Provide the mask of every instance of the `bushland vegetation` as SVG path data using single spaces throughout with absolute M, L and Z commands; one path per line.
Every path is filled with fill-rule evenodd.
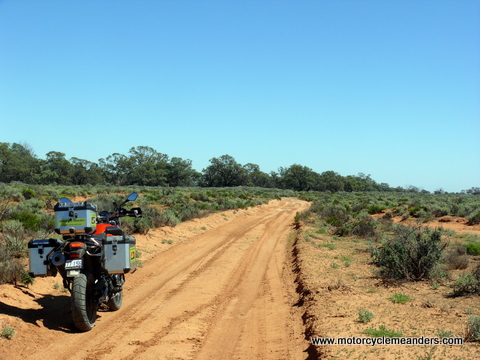
M 141 194 L 134 205 L 142 207 L 143 218 L 122 218 L 122 226 L 128 233 L 147 233 L 150 229 L 165 226 L 174 226 L 183 221 L 205 216 L 213 212 L 234 209 L 246 208 L 262 204 L 274 199 L 291 196 L 298 196 L 297 192 L 286 189 L 274 189 L 250 187 L 207 188 L 195 187 L 179 187 L 175 188 L 165 187 L 133 186 L 90 186 L 35 185 L 13 182 L 9 184 L 0 183 L 0 283 L 31 282 L 25 270 L 28 241 L 32 239 L 53 238 L 58 237 L 54 231 L 55 225 L 53 207 L 61 197 L 76 199 L 87 200 L 97 205 L 99 210 L 113 211 L 113 201 L 121 202 L 128 193 L 135 191 Z
M 305 319 L 322 318 L 321 324 L 314 321 L 308 323 L 316 337 L 339 337 L 363 334 L 371 336 L 416 336 L 463 337 L 466 342 L 478 342 L 480 338 L 480 318 L 478 314 L 478 297 L 480 293 L 480 235 L 456 232 L 447 228 L 446 222 L 476 224 L 480 207 L 479 195 L 372 192 L 337 193 L 303 192 L 298 196 L 313 203 L 305 213 L 297 214 L 296 254 L 303 274 L 301 286 L 307 303 Z M 356 348 L 330 347 L 327 355 L 333 358 L 368 358 L 374 352 Z M 457 352 L 452 346 L 442 358 L 469 358 L 464 356 L 451 356 Z M 374 351 L 377 358 L 394 353 L 380 348 Z M 465 343 L 465 349 L 475 350 L 475 345 Z M 433 358 L 414 356 L 415 350 L 410 358 Z M 476 225 L 471 231 L 478 234 Z M 445 221 L 445 227 L 437 226 Z
M 88 185 L 65 186 L 61 185 L 34 185 L 17 182 L 8 184 L 0 183 L 0 267 L 6 269 L 0 278 L 0 282 L 20 282 L 24 276 L 15 262 L 24 262 L 27 252 L 26 244 L 29 239 L 55 237 L 53 207 L 60 197 L 88 199 L 99 206 L 99 210 L 112 210 L 113 202 L 122 200 L 126 194 L 135 191 L 141 194 L 136 203 L 144 212 L 144 216 L 138 219 L 124 218 L 123 226 L 129 233 L 145 233 L 154 228 L 164 226 L 174 226 L 183 221 L 205 216 L 212 212 L 255 206 L 282 197 L 295 196 L 312 202 L 310 210 L 297 217 L 305 219 L 311 217 L 322 219 L 320 230 L 336 236 L 356 236 L 370 239 L 379 246 L 371 251 L 374 260 L 385 277 L 395 275 L 403 278 L 416 279 L 431 276 L 440 260 L 446 262 L 446 268 L 465 268 L 469 258 L 480 254 L 480 240 L 474 237 L 464 238 L 460 247 L 445 247 L 442 233 L 430 232 L 423 230 L 401 230 L 402 226 L 394 226 L 390 220 L 395 216 L 405 219 L 413 219 L 420 224 L 436 218 L 449 215 L 466 218 L 472 224 L 479 223 L 480 205 L 479 196 L 468 194 L 439 194 L 376 192 L 341 192 L 335 193 L 308 191 L 300 192 L 294 190 L 259 187 L 180 187 Z M 405 264 L 406 258 L 416 258 L 421 265 L 413 264 L 408 268 Z M 422 251 L 430 256 L 427 266 Z M 403 269 L 395 268 L 393 264 L 403 264 Z M 458 294 L 468 288 L 459 286 Z
M 297 215 L 312 227 L 318 228 L 317 233 L 326 233 L 338 237 L 365 238 L 369 243 L 369 251 L 371 255 L 371 262 L 376 268 L 378 277 L 388 282 L 429 280 L 441 282 L 448 278 L 451 270 L 465 270 L 452 285 L 453 295 L 480 293 L 480 264 L 475 266 L 475 259 L 480 253 L 480 236 L 458 234 L 446 229 L 425 227 L 432 219 L 453 216 L 466 218 L 469 224 L 479 224 L 480 200 L 479 195 L 453 194 L 372 193 L 342 193 L 332 194 L 308 192 L 300 194 L 301 198 L 313 202 L 311 207 L 306 213 Z M 393 223 L 393 217 L 400 218 L 400 223 Z
M 33 281 L 26 272 L 27 256 L 26 244 L 30 239 L 55 237 L 53 206 L 62 196 L 75 200 L 86 199 L 98 205 L 99 210 L 112 210 L 113 201 L 122 201 L 128 193 L 135 191 L 141 194 L 134 205 L 143 208 L 144 217 L 138 219 L 124 218 L 123 226 L 126 231 L 132 233 L 145 233 L 154 228 L 164 226 L 174 226 L 183 221 L 228 209 L 246 208 L 284 197 L 297 197 L 312 202 L 309 210 L 296 216 L 295 224 L 306 223 L 309 229 L 305 237 L 306 241 L 324 251 L 342 251 L 342 242 L 349 241 L 348 249 L 328 264 L 331 271 L 340 271 L 344 268 L 356 269 L 360 256 L 357 252 L 359 241 L 365 241 L 367 250 L 361 250 L 364 257 L 368 257 L 374 275 L 389 285 L 399 283 L 427 280 L 433 287 L 447 288 L 452 297 L 478 296 L 480 292 L 480 265 L 477 260 L 480 253 L 480 237 L 473 235 L 459 235 L 443 229 L 428 229 L 422 226 L 431 220 L 448 216 L 456 216 L 468 219 L 470 224 L 479 224 L 480 196 L 468 193 L 459 194 L 379 191 L 375 192 L 335 192 L 301 191 L 263 187 L 233 186 L 234 183 L 220 187 L 182 187 L 99 185 L 43 185 L 12 182 L 0 184 L 0 283 L 19 283 L 28 284 Z M 377 308 L 371 309 L 363 308 L 358 311 L 357 322 L 362 324 L 373 323 L 364 333 L 373 336 L 403 336 L 381 325 L 378 331 L 376 321 L 383 315 Z M 468 321 L 465 340 L 479 341 L 479 317 L 470 317 Z M 391 296 L 390 301 L 401 304 L 412 300 L 402 291 Z M 339 279 L 337 283 L 328 286 L 328 291 L 349 288 Z M 401 218 L 406 223 L 413 223 L 414 227 L 393 223 L 392 218 Z
M 318 173 L 306 166 L 295 164 L 267 173 L 262 171 L 257 164 L 249 163 L 242 165 L 229 155 L 224 155 L 210 159 L 210 165 L 200 172 L 193 168 L 192 161 L 163 154 L 148 146 L 131 147 L 127 155 L 116 153 L 94 162 L 74 157 L 68 160 L 63 152 L 51 151 L 47 153 L 45 159 L 38 158 L 31 147 L 27 144 L 8 143 L 0 142 L 0 182 L 7 183 L 18 181 L 29 184 L 48 185 L 105 185 L 125 186 L 134 185 L 139 186 L 186 187 L 190 186 L 217 187 L 251 186 L 269 188 L 290 189 L 298 191 L 319 191 L 338 192 L 377 191 L 422 193 L 427 192 L 414 186 L 392 188 L 386 183 L 378 183 L 368 175 L 363 174 L 343 176 L 333 171 Z M 462 192 L 472 194 L 480 194 L 480 188 L 473 187 Z M 444 193 L 441 189 L 435 192 Z

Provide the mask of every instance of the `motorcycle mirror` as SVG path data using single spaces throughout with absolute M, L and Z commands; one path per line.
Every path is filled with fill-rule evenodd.
M 71 203 L 73 202 L 69 199 L 65 197 L 61 197 L 59 201 L 61 203 Z
M 138 195 L 138 193 L 134 192 L 135 193 L 131 193 L 127 198 L 127 201 L 133 201 L 137 199 Z

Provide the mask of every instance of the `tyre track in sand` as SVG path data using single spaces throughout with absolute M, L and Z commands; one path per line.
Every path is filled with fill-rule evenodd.
M 297 300 L 287 244 L 295 212 L 307 209 L 310 204 L 296 199 L 287 198 L 264 205 L 249 216 L 239 216 L 222 226 L 192 237 L 153 257 L 136 273 L 128 275 L 123 306 L 118 312 L 99 312 L 100 316 L 94 329 L 90 332 L 72 334 L 57 332 L 51 341 L 29 358 L 38 359 L 54 354 L 56 359 L 276 359 L 305 359 L 308 342 L 304 340 L 302 321 L 294 305 Z

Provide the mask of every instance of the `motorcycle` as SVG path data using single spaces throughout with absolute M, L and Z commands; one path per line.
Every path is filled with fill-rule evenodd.
M 127 210 L 123 207 L 128 201 L 136 201 L 138 193 L 132 193 L 120 204 L 114 203 L 115 208 L 113 212 L 102 211 L 97 214 L 97 206 L 89 202 L 73 202 L 67 198 L 62 198 L 54 207 L 55 215 L 56 233 L 62 235 L 63 240 L 57 239 L 50 239 L 32 240 L 28 243 L 29 253 L 29 275 L 35 277 L 56 276 L 59 272 L 63 280 L 63 286 L 71 292 L 71 308 L 74 326 L 81 331 L 89 331 L 94 327 L 99 307 L 105 304 L 112 312 L 120 309 L 123 299 L 123 285 L 125 281 L 124 274 L 136 269 L 135 237 L 124 234 L 120 227 L 121 223 L 120 218 L 125 216 L 134 217 L 142 217 L 142 211 L 138 207 Z

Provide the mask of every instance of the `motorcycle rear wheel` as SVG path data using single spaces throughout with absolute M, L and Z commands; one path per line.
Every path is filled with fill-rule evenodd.
M 97 315 L 97 304 L 95 300 L 95 280 L 92 274 L 85 272 L 81 272 L 79 276 L 73 279 L 71 298 L 71 305 L 74 325 L 79 330 L 84 332 L 89 331 L 94 327 Z

